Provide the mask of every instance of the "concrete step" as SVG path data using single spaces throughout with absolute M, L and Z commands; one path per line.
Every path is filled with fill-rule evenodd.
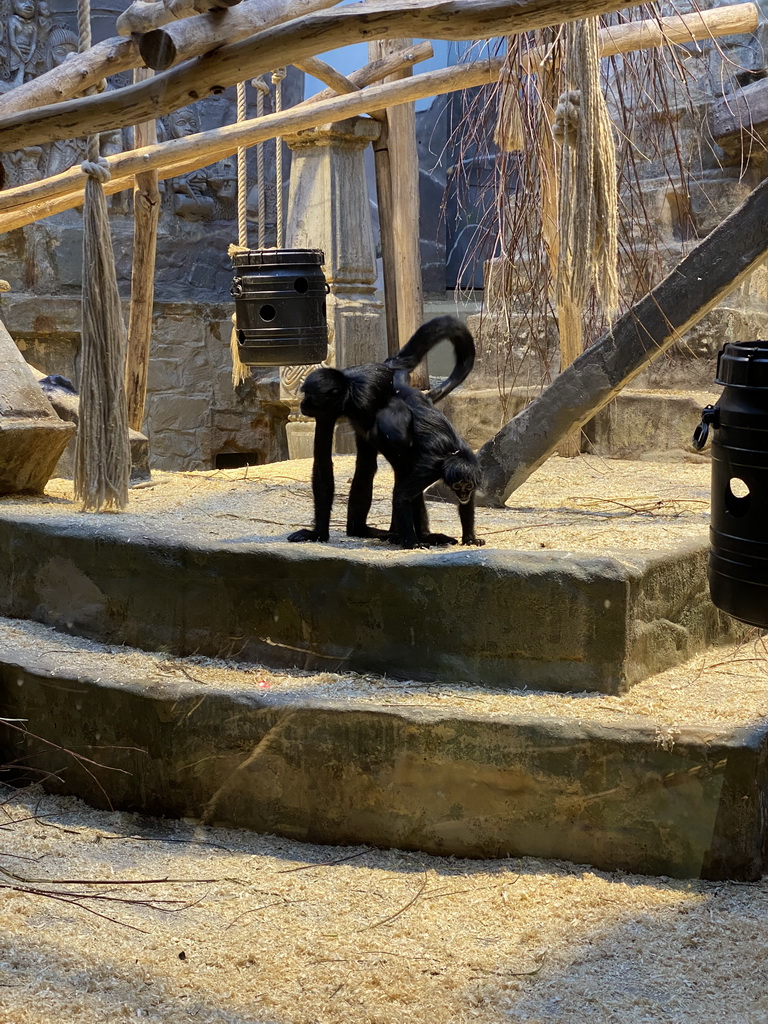
M 760 666 L 734 648 L 666 674 L 621 698 L 494 693 L 480 687 L 396 684 L 392 679 L 323 673 L 273 673 L 258 665 L 173 657 L 85 641 L 33 623 L 0 619 L 0 717 L 12 725 L 0 729 L 0 762 L 11 766 L 4 775 L 17 777 L 24 765 L 50 790 L 77 795 L 93 805 L 247 828 L 311 842 L 376 845 L 467 857 L 531 856 L 565 859 L 603 869 L 689 877 L 756 879 L 763 869 L 766 831 L 763 809 L 768 791 L 768 722 Z M 740 704 L 729 695 L 729 688 L 743 688 Z M 733 675 L 723 665 L 738 658 Z M 755 675 L 751 692 L 744 680 Z
M 616 693 L 680 661 L 732 631 L 733 623 L 710 603 L 706 575 L 709 484 L 707 466 L 680 466 L 670 482 L 661 465 L 617 462 L 612 472 L 601 459 L 583 456 L 575 460 L 553 459 L 513 496 L 507 509 L 478 509 L 478 529 L 486 547 L 401 551 L 379 541 L 356 541 L 334 533 L 330 544 L 287 544 L 286 535 L 299 524 L 312 522 L 310 460 L 210 474 L 158 474 L 153 485 L 133 490 L 129 509 L 121 515 L 82 515 L 63 481 L 55 481 L 57 498 L 0 500 L 0 614 L 41 621 L 92 639 L 181 654 L 233 655 L 270 664 L 372 671 L 399 677 L 479 684 L 485 687 Z M 390 519 L 392 476 L 378 473 L 372 522 L 385 526 Z M 433 529 L 456 534 L 456 507 L 437 504 L 429 510 Z M 353 459 L 337 459 L 337 481 L 350 478 Z

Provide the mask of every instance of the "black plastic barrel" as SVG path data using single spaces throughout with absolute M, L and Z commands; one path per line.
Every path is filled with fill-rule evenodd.
M 235 273 L 231 291 L 235 301 L 238 353 L 242 363 L 253 366 L 272 366 L 319 363 L 326 358 L 328 342 L 326 304 L 327 289 L 322 267 L 324 256 L 323 251 L 308 249 L 260 249 L 237 254 L 233 258 Z
M 697 447 L 703 447 L 709 427 L 713 428 L 712 451 L 709 581 L 712 600 L 718 608 L 749 624 L 768 628 L 768 340 L 725 344 L 718 357 L 716 382 L 725 388 L 717 405 L 706 409 L 694 440 Z

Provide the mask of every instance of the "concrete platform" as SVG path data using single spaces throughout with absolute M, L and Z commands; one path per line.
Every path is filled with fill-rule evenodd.
M 469 857 L 534 856 L 566 859 L 606 869 L 689 877 L 756 879 L 764 868 L 768 727 L 760 697 L 743 716 L 714 715 L 707 706 L 722 684 L 702 689 L 700 666 L 643 696 L 658 708 L 656 716 L 636 714 L 627 698 L 589 698 L 550 697 L 541 710 L 528 707 L 537 697 L 502 694 L 488 711 L 482 689 L 434 687 L 420 696 L 413 683 L 395 690 L 387 681 L 293 674 L 275 676 L 255 665 L 231 666 L 143 653 L 85 642 L 34 624 L 0 620 L 0 716 L 14 723 L 0 731 L 0 763 L 34 768 L 51 790 L 77 795 L 94 805 L 242 827 L 313 842 L 360 843 Z M 664 696 L 687 682 L 703 707 L 666 714 Z
M 126 514 L 81 515 L 63 490 L 51 492 L 48 501 L 0 500 L 0 614 L 43 622 L 86 637 L 148 649 L 241 658 L 273 664 L 377 672 L 403 678 L 473 683 L 487 687 L 618 693 L 651 674 L 678 663 L 732 631 L 734 625 L 710 604 L 706 582 L 708 470 L 701 465 L 679 467 L 670 481 L 667 469 L 639 463 L 610 468 L 600 459 L 553 460 L 502 510 L 478 510 L 478 528 L 488 546 L 405 552 L 376 541 L 351 541 L 335 533 L 329 545 L 291 545 L 284 538 L 297 525 L 311 521 L 310 462 L 294 462 L 221 473 L 164 475 L 147 488 L 135 490 Z M 379 472 L 373 522 L 388 523 L 391 475 Z M 439 505 L 430 510 L 434 528 L 456 533 L 456 509 Z M 353 460 L 337 461 L 337 481 L 346 480 Z

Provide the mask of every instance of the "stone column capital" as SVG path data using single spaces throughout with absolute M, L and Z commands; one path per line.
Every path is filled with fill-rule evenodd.
M 340 148 L 358 149 L 363 150 L 372 142 L 378 139 L 383 128 L 380 122 L 369 117 L 357 116 L 342 120 L 331 122 L 292 134 L 284 136 L 284 141 L 293 152 L 304 148 L 332 146 Z

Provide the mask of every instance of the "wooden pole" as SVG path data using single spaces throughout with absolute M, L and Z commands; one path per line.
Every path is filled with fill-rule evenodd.
M 153 169 L 136 175 L 134 191 L 134 241 L 126 371 L 126 388 L 130 429 L 138 431 L 142 429 L 146 396 L 154 297 L 154 280 L 160 201 L 157 170 Z M 136 125 L 134 142 L 137 148 L 157 144 L 156 121 Z M 152 72 L 146 69 L 137 69 L 134 73 L 135 80 L 150 77 Z
M 553 453 L 562 438 L 575 427 L 581 427 L 618 394 L 627 383 L 685 333 L 767 259 L 768 253 L 768 182 L 767 178 L 716 228 L 699 243 L 664 280 L 614 323 L 612 330 L 600 338 L 557 376 L 551 385 L 478 451 L 485 480 L 479 503 L 498 507 Z
M 382 120 L 382 125 L 380 134 L 373 144 L 382 267 L 387 343 L 388 355 L 394 355 L 400 348 L 399 339 L 396 258 L 392 217 L 393 199 L 389 147 L 389 121 L 385 114 Z M 377 43 L 371 43 L 368 47 L 376 47 Z
M 558 149 L 552 134 L 551 126 L 556 100 L 562 89 L 562 78 L 558 69 L 550 63 L 540 72 L 541 117 L 539 122 L 541 163 L 540 170 L 542 238 L 547 255 L 547 268 L 550 296 L 554 295 L 556 274 L 560 254 L 559 235 L 558 198 L 559 194 Z M 581 353 L 583 345 L 583 335 L 580 311 L 569 303 L 557 303 L 556 310 L 560 348 L 560 370 L 568 365 Z M 573 457 L 580 452 L 581 431 L 577 430 L 564 437 L 558 447 L 558 452 L 565 457 Z
M 397 330 L 395 351 L 404 345 L 423 320 L 423 295 L 420 250 L 419 209 L 419 172 L 414 103 L 396 105 L 387 111 L 387 142 L 390 174 L 392 251 L 394 257 L 395 297 L 397 312 Z M 411 44 L 413 40 L 395 39 L 381 42 L 382 57 L 392 50 Z M 416 387 L 429 386 L 426 365 L 422 364 L 421 370 L 412 376 Z M 403 78 L 412 75 L 409 68 L 399 74 Z

